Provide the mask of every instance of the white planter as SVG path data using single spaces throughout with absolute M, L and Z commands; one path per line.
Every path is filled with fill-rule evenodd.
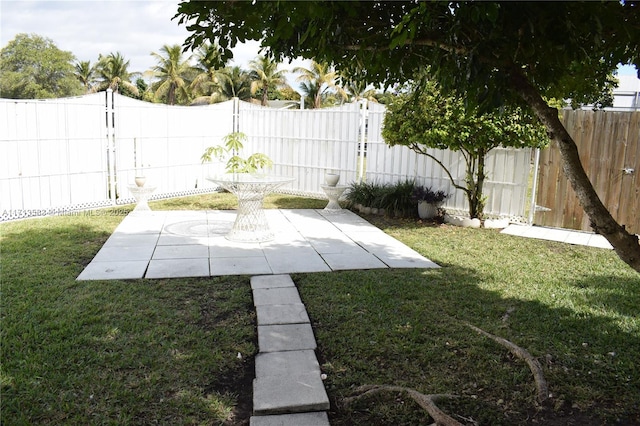
M 143 187 L 146 182 L 146 177 L 142 176 L 137 176 L 134 178 L 135 184 L 139 187 Z
M 330 186 L 336 186 L 339 181 L 340 177 L 340 175 L 338 174 L 326 172 L 325 175 L 325 183 Z
M 432 219 L 436 217 L 438 212 L 438 207 L 435 205 L 421 200 L 418 204 L 418 214 L 421 219 Z

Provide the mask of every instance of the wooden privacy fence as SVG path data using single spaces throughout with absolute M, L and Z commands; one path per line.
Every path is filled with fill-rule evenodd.
M 222 144 L 222 138 L 233 131 L 241 131 L 248 136 L 243 155 L 258 152 L 266 153 L 274 162 L 272 173 L 293 176 L 296 181 L 282 188 L 283 192 L 325 198 L 320 186 L 326 169 L 340 172 L 342 185 L 365 178 L 369 182 L 391 183 L 406 179 L 453 192 L 445 207 L 449 210 L 464 212 L 467 208 L 467 201 L 462 193 L 453 189 L 440 166 L 404 147 L 388 147 L 380 136 L 386 108 L 382 105 L 357 102 L 334 108 L 307 110 L 277 110 L 234 100 L 209 106 L 187 107 L 146 103 L 109 92 L 103 92 L 77 98 L 46 100 L 0 100 L 0 220 L 43 215 L 133 202 L 129 189 L 136 175 L 145 174 L 148 185 L 157 186 L 153 199 L 210 192 L 216 188 L 205 177 L 225 171 L 222 163 L 201 165 L 200 158 L 206 147 Z M 496 149 L 490 154 L 487 164 L 488 180 L 485 186 L 488 194 L 487 212 L 489 216 L 505 216 L 517 221 L 524 221 L 526 216 L 526 195 L 530 169 L 530 150 Z M 433 150 L 433 154 L 447 164 L 458 182 L 464 181 L 464 165 L 461 155 L 449 151 Z
M 630 112 L 615 112 L 576 110 L 562 110 L 562 122 L 577 144 L 583 166 L 601 200 L 617 221 L 633 233 L 640 233 L 640 180 L 637 176 L 640 172 L 640 111 Z M 540 225 L 591 231 L 589 219 L 580 205 L 574 192 L 563 173 L 559 148 L 552 146 L 541 151 L 537 200 L 538 210 L 535 216 L 535 223 Z

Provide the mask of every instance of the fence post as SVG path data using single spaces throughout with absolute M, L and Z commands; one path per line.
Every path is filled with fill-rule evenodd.
M 232 131 L 235 133 L 239 132 L 240 126 L 240 121 L 239 102 L 239 98 L 235 97 L 233 99 L 233 110 L 232 115 L 233 113 Z
M 360 165 L 359 168 L 359 176 L 357 176 L 357 181 L 362 183 L 364 176 L 364 168 L 366 152 L 366 143 L 368 139 L 368 131 L 367 120 L 368 106 L 367 99 L 360 99 L 360 125 L 359 158 Z
M 113 90 L 109 88 L 106 92 L 106 126 L 107 148 L 107 168 L 108 190 L 108 195 L 112 205 L 116 205 L 117 199 L 116 165 L 115 146 L 115 118 L 114 97 Z
M 532 185 L 532 190 L 530 206 L 529 214 L 528 219 L 528 225 L 533 225 L 535 213 L 537 208 L 537 187 L 539 175 L 540 152 L 540 148 L 536 148 L 535 152 L 534 169 L 534 173 Z

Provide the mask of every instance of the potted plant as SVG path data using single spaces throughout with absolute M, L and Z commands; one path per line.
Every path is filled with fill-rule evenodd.
M 205 151 L 201 157 L 202 163 L 211 162 L 213 157 L 221 161 L 226 161 L 226 165 L 225 169 L 227 173 L 254 173 L 261 169 L 271 167 L 274 163 L 269 157 L 262 153 L 255 153 L 246 158 L 241 157 L 239 154 L 242 149 L 247 138 L 245 134 L 241 132 L 233 132 L 223 138 L 224 145 L 219 145 L 206 148 Z
M 431 187 L 426 187 L 418 186 L 413 189 L 412 196 L 412 200 L 418 204 L 418 214 L 421 219 L 432 219 L 437 216 L 438 210 L 449 196 L 445 191 L 441 190 L 434 191 Z

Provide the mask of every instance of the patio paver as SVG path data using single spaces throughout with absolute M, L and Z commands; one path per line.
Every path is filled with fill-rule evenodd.
M 125 218 L 78 279 L 122 279 L 246 275 L 261 275 L 318 272 L 341 270 L 388 268 L 432 268 L 438 266 L 402 243 L 394 239 L 352 212 L 345 210 L 339 213 L 328 214 L 322 210 L 308 209 L 267 209 L 265 214 L 275 235 L 274 240 L 262 243 L 241 243 L 229 241 L 224 237 L 230 230 L 236 215 L 235 211 L 156 211 L 131 213 Z

